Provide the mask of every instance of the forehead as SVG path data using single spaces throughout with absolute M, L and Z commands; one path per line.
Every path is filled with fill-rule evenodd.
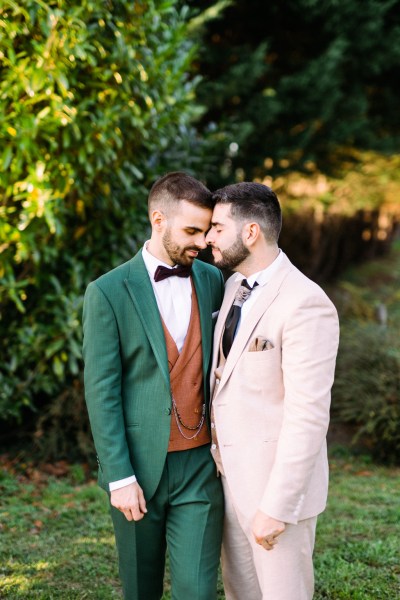
M 234 221 L 231 214 L 231 204 L 224 204 L 216 204 L 213 211 L 212 222 L 227 225 Z
M 181 200 L 177 205 L 173 215 L 174 221 L 183 226 L 199 226 L 205 223 L 208 225 L 211 219 L 212 210 L 208 208 L 199 206 L 185 200 Z

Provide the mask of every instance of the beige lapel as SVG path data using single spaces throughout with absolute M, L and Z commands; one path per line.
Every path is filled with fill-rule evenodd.
M 265 287 L 260 294 L 256 304 L 252 307 L 251 311 L 247 316 L 243 326 L 241 326 L 237 335 L 235 338 L 227 359 L 218 388 L 218 394 L 229 379 L 230 375 L 238 360 L 242 354 L 258 323 L 269 307 L 279 294 L 280 288 L 285 278 L 293 268 L 288 258 L 284 255 L 282 265 Z M 233 301 L 234 295 L 238 286 L 235 286 L 235 292 L 230 297 L 230 303 L 226 312 L 224 321 L 222 320 L 224 315 L 220 315 L 222 323 L 218 341 L 220 340 L 228 311 Z

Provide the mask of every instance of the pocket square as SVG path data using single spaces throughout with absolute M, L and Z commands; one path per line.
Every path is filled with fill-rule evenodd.
M 249 346 L 248 351 L 251 352 L 258 352 L 272 349 L 275 347 L 274 346 L 271 341 L 266 338 L 261 337 L 257 337 L 252 340 L 252 341 Z

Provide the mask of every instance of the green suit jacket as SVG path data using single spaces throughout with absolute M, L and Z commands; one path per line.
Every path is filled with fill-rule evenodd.
M 83 313 L 83 328 L 84 334 L 83 353 L 85 365 L 85 396 L 98 460 L 100 485 L 108 490 L 108 483 L 135 475 L 144 491 L 145 499 L 149 501 L 158 486 L 165 463 L 170 433 L 171 399 L 167 353 L 164 334 L 154 292 L 140 251 L 129 261 L 89 284 L 85 295 Z M 201 327 L 203 357 L 204 391 L 207 407 L 209 395 L 208 377 L 210 365 L 213 323 L 212 314 L 219 310 L 223 295 L 223 277 L 218 269 L 200 261 L 194 261 L 192 276 L 198 299 Z

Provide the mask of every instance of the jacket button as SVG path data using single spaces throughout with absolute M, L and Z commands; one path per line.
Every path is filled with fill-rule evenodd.
M 165 413 L 166 415 L 170 415 L 171 413 L 171 409 L 170 407 L 165 409 Z

